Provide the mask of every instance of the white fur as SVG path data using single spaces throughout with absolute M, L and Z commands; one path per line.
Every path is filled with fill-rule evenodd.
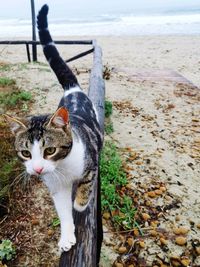
M 60 188 L 64 185 L 69 185 L 75 181 L 81 178 L 83 173 L 84 167 L 84 146 L 80 138 L 76 138 L 73 133 L 73 145 L 71 150 L 68 156 L 64 159 L 59 161 L 55 167 L 55 180 L 53 181 L 51 172 L 50 174 L 46 173 L 44 176 L 44 181 L 47 186 L 52 194 L 53 194 L 61 189 Z M 60 184 L 59 182 L 60 179 Z
M 67 89 L 64 93 L 64 97 L 65 97 L 72 93 L 77 92 L 82 92 L 82 91 L 79 86 L 75 86 L 77 87 L 73 87 L 68 90 Z
M 72 215 L 72 200 L 71 198 L 72 186 L 67 186 L 69 187 L 64 187 L 56 193 L 53 196 L 54 203 L 61 223 L 61 237 L 59 243 L 58 242 L 59 249 L 61 252 L 70 250 L 72 246 L 76 243 L 75 230 L 75 228 Z

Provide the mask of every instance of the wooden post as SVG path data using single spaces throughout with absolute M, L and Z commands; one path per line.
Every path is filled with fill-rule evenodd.
M 102 240 L 102 227 L 101 216 L 100 193 L 100 184 L 99 175 L 96 176 L 99 176 L 95 178 L 93 194 L 91 201 L 87 208 L 83 213 L 75 211 L 73 212 L 75 225 L 76 229 L 76 236 L 77 240 L 76 245 L 72 247 L 70 251 L 62 253 L 60 261 L 59 267 L 95 267 L 99 266 L 100 252 Z M 88 96 L 93 102 L 97 110 L 100 121 L 100 126 L 103 133 L 104 128 L 104 109 L 105 87 L 102 75 L 101 49 L 96 44 L 94 41 L 94 54 L 93 67 L 91 72 L 90 81 L 89 91 Z
M 34 0 L 31 0 L 31 5 L 32 21 L 32 41 L 35 42 L 36 42 L 36 24 L 35 9 Z M 36 43 L 33 43 L 32 46 L 32 55 L 33 61 L 37 61 L 37 47 Z
M 26 43 L 26 48 L 27 54 L 28 62 L 31 62 L 30 54 L 29 45 L 30 44 Z

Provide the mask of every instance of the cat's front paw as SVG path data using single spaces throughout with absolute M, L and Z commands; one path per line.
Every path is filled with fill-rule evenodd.
M 76 241 L 76 238 L 74 233 L 68 233 L 67 236 L 61 237 L 61 238 L 58 244 L 60 252 L 67 251 L 69 251 L 74 244 L 75 246 Z

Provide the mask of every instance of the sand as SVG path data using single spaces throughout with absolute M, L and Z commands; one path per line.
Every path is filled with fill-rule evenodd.
M 150 201 L 152 206 L 156 207 L 160 206 L 165 212 L 157 218 L 159 222 L 157 227 L 165 230 L 164 238 L 168 240 L 167 249 L 165 251 L 160 243 L 160 236 L 151 236 L 147 229 L 146 237 L 139 237 L 145 241 L 145 248 L 140 250 L 138 257 L 145 260 L 147 266 L 159 265 L 158 259 L 164 264 L 174 266 L 173 259 L 178 256 L 177 262 L 188 258 L 188 264 L 182 266 L 200 266 L 200 256 L 193 251 L 194 243 L 200 240 L 200 231 L 198 227 L 200 223 L 200 122 L 199 116 L 200 112 L 200 64 L 200 36 L 154 36 L 136 37 L 96 37 L 103 50 L 103 63 L 110 69 L 111 77 L 106 83 L 106 98 L 113 102 L 114 108 L 112 117 L 114 132 L 111 136 L 105 138 L 114 140 L 120 149 L 130 147 L 139 157 L 131 163 L 133 169 L 129 181 L 133 190 L 140 190 L 144 196 L 158 184 L 165 184 L 166 192 Z M 14 65 L 11 71 L 0 73 L 16 79 L 18 86 L 23 89 L 31 91 L 36 100 L 31 110 L 32 114 L 51 112 L 55 110 L 63 91 L 58 84 L 54 75 L 45 64 L 21 64 L 27 62 L 24 46 L 0 46 L 0 61 L 22 65 Z M 118 256 L 117 249 L 122 242 L 118 235 L 114 236 L 104 221 L 105 237 L 102 252 L 102 267 L 109 267 Z M 92 57 L 91 55 L 69 64 L 72 68 L 79 71 L 78 78 L 85 91 L 87 89 L 89 75 L 86 70 L 91 69 Z M 188 233 L 184 235 L 188 243 L 183 246 L 176 245 L 173 229 L 181 226 L 188 228 Z M 62 56 L 66 59 L 81 51 L 87 50 L 87 47 L 59 46 Z M 121 255 L 118 261 L 125 266 L 129 266 Z M 38 58 L 40 62 L 45 62 L 40 48 Z M 151 228 L 151 221 L 146 221 L 142 227 Z M 57 243 L 54 239 L 52 247 Z M 82 39 L 90 39 L 90 36 Z M 148 213 L 148 208 L 144 207 Z

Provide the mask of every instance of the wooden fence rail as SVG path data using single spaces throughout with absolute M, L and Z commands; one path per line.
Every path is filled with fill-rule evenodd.
M 63 252 L 61 256 L 60 261 L 59 267 L 95 267 L 99 266 L 100 253 L 103 234 L 102 229 L 101 210 L 100 187 L 100 178 L 99 173 L 95 179 L 95 183 L 92 198 L 89 205 L 85 211 L 81 213 L 75 211 L 73 212 L 75 225 L 76 225 L 76 232 L 77 242 L 75 246 L 71 250 L 67 252 Z M 88 96 L 92 101 L 96 108 L 102 132 L 104 131 L 104 108 L 105 90 L 105 86 L 104 81 L 102 75 L 102 57 L 101 48 L 93 41 L 94 50 L 93 59 L 93 66 L 91 71 L 90 80 L 89 91 Z
M 23 40 L 18 40 L 12 41 L 6 40 L 4 41 L 0 41 L 0 45 L 25 45 L 26 47 L 27 56 L 28 62 L 31 62 L 30 50 L 29 45 L 33 46 L 32 47 L 32 57 L 33 61 L 37 61 L 37 45 L 41 45 L 39 41 Z M 59 41 L 54 41 L 55 44 L 62 45 L 93 45 L 93 41 L 91 40 L 68 40 L 70 41 L 62 40 L 57 40 Z M 68 62 L 69 62 L 79 58 L 93 52 L 94 50 L 93 48 L 91 49 L 79 54 L 76 56 L 65 61 Z

